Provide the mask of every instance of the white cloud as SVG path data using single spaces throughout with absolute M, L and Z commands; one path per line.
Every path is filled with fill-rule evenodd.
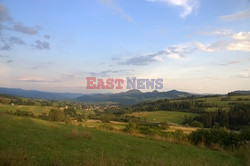
M 49 81 L 45 79 L 40 77 L 22 77 L 16 80 L 19 80 L 17 81 L 31 82 L 45 82 Z
M 235 76 L 235 77 L 240 78 L 250 78 L 250 74 L 248 73 L 242 72 L 244 73 L 240 73 L 236 75 Z
M 236 33 L 232 35 L 232 38 L 238 40 L 249 40 L 250 38 L 250 32 L 238 32 L 240 33 Z
M 250 52 L 250 41 L 233 41 L 233 42 L 229 44 L 226 48 L 229 50 L 234 51 L 241 51 Z
M 157 52 L 139 56 L 129 58 L 124 61 L 119 62 L 119 64 L 126 65 L 136 65 L 140 66 L 143 65 L 147 65 L 154 62 L 163 62 L 165 58 L 166 59 L 173 59 L 177 60 L 182 58 L 185 57 L 186 54 L 189 54 L 193 52 L 194 50 L 193 46 L 192 46 L 188 44 L 179 44 L 181 45 L 177 45 L 169 47 L 163 50 Z
M 197 0 L 147 0 L 145 1 L 152 2 L 159 2 L 166 3 L 173 6 L 181 7 L 184 10 L 180 13 L 180 17 L 183 18 L 184 18 L 192 13 L 198 6 L 199 1 Z
M 215 50 L 212 49 L 210 44 L 206 45 L 203 44 L 199 42 L 196 42 L 194 43 L 197 48 L 204 51 L 208 52 L 212 52 Z
M 229 34 L 224 36 L 227 37 L 229 37 L 229 39 L 221 40 L 222 41 L 217 41 L 213 43 L 205 44 L 198 42 L 195 43 L 195 46 L 201 50 L 208 52 L 219 51 L 229 50 L 230 51 L 237 51 L 250 52 L 250 32 L 239 32 L 237 33 L 227 33 Z
M 221 16 L 218 18 L 221 19 L 223 21 L 232 21 L 243 20 L 249 18 L 250 18 L 250 9 L 249 9 L 242 11 L 227 15 Z
M 108 7 L 115 13 L 119 15 L 124 19 L 130 22 L 133 22 L 133 18 L 125 12 L 124 13 L 123 9 L 116 5 L 113 0 L 99 0 L 99 2 L 100 2 Z
M 232 34 L 233 33 L 232 30 L 228 29 L 216 29 L 218 30 L 207 31 L 209 30 L 204 31 L 200 31 L 196 33 L 198 34 L 205 35 L 212 35 L 223 36 L 227 36 Z

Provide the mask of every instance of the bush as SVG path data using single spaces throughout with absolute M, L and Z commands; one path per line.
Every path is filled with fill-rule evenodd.
M 160 135 L 160 129 L 149 127 L 151 126 L 143 125 L 139 125 L 138 127 L 138 131 L 142 134 L 151 136 Z
M 127 132 L 132 133 L 136 132 L 136 130 L 137 126 L 133 123 L 130 123 L 126 125 L 124 131 Z
M 49 113 L 49 118 L 47 118 L 51 121 L 64 121 L 65 117 L 65 115 L 59 110 L 55 109 L 51 109 Z
M 66 123 L 64 124 L 71 124 L 71 120 L 69 116 L 65 116 L 64 122 Z
M 193 127 L 198 127 L 202 128 L 203 126 L 203 124 L 197 121 L 193 121 L 190 125 Z
M 240 136 L 242 140 L 246 141 L 250 141 L 250 126 L 249 126 L 245 128 L 240 131 Z
M 77 115 L 76 110 L 72 107 L 68 107 L 70 108 L 65 108 L 64 110 L 64 114 L 69 116 L 72 117 L 76 117 Z
M 110 123 L 111 120 L 113 116 L 110 114 L 105 114 L 101 117 L 101 121 L 104 123 Z
M 111 124 L 102 124 L 104 125 L 100 125 L 98 128 L 111 131 L 116 130 Z
M 163 121 L 165 122 L 161 122 L 160 125 L 160 129 L 165 130 L 169 128 L 169 125 L 167 121 Z
M 26 111 L 21 111 L 17 109 L 15 113 L 16 116 L 31 117 L 34 117 L 34 114 L 32 112 Z
M 189 135 L 189 139 L 193 145 L 204 145 L 208 147 L 212 147 L 216 145 L 218 145 L 224 148 L 232 147 L 235 148 L 240 146 L 242 140 L 241 139 L 239 134 L 232 132 L 227 131 L 222 129 L 212 129 L 208 130 L 202 129 L 200 129 L 193 132 Z

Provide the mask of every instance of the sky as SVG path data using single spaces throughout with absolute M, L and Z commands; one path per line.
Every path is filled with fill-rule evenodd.
M 120 78 L 133 77 L 145 79 L 152 79 L 163 78 L 165 87 L 159 91 L 165 91 L 173 89 L 196 93 L 225 93 L 236 90 L 250 90 L 250 0 L 112 0 L 17 0 L 0 0 L 0 87 L 17 88 L 57 92 L 75 92 L 86 93 L 127 91 L 126 89 L 118 90 L 92 90 L 86 89 L 86 77 L 109 78 Z M 153 91 L 149 89 L 143 91 Z

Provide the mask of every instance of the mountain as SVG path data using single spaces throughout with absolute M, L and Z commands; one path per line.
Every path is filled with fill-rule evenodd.
M 163 98 L 174 99 L 183 98 L 193 96 L 201 96 L 197 94 L 192 94 L 187 92 L 183 92 L 175 90 L 173 90 L 165 92 L 151 91 L 153 92 L 146 92 L 144 93 L 139 90 L 134 89 L 124 92 L 112 94 L 113 93 L 99 94 L 92 94 L 70 93 L 60 93 L 48 92 L 33 90 L 27 90 L 12 88 L 0 88 L 0 94 L 15 96 L 30 98 L 36 99 L 55 100 L 73 100 L 83 102 L 103 102 L 119 104 L 124 105 L 130 105 L 139 103 L 145 101 L 150 100 L 154 100 Z
M 144 93 L 138 90 L 130 90 L 126 92 L 124 92 L 113 94 L 98 94 L 90 96 L 88 95 L 84 95 L 75 99 L 78 101 L 89 102 L 111 102 L 120 104 L 129 105 L 139 103 L 143 101 L 149 100 L 153 100 L 162 98 L 166 98 L 173 99 L 187 97 L 193 96 L 193 94 L 185 92 L 177 91 L 178 90 L 173 90 L 165 92 L 160 92 L 156 91 L 156 90 L 152 92 L 148 92 Z
M 250 95 L 250 91 L 249 91 L 237 90 L 239 91 L 234 91 L 229 93 L 229 94 L 234 95 Z
M 27 90 L 12 88 L 1 88 L 0 86 L 0 94 L 15 96 L 30 98 L 37 99 L 54 100 L 72 100 L 78 97 L 83 95 L 84 94 L 76 93 L 62 93 L 46 92 L 34 90 Z

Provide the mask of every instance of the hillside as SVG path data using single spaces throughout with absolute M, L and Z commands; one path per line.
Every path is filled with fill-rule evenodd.
M 130 91 L 113 94 L 98 94 L 90 96 L 88 95 L 84 95 L 75 99 L 78 101 L 89 102 L 112 102 L 120 104 L 129 105 L 135 104 L 138 103 L 149 100 L 153 100 L 163 98 L 174 99 L 188 97 L 192 96 L 192 94 L 186 92 L 176 91 L 178 90 L 173 90 L 165 92 L 160 92 L 156 91 L 156 90 L 152 92 L 148 92 L 144 93 L 138 90 L 128 90 Z
M 0 165 L 85 165 L 169 165 L 244 165 L 244 161 L 226 152 L 220 151 L 213 151 L 208 149 L 200 148 L 188 145 L 181 145 L 132 136 L 116 133 L 107 132 L 95 129 L 87 128 L 79 126 L 78 127 L 59 123 L 45 121 L 36 119 L 16 117 L 2 114 L 0 114 Z

